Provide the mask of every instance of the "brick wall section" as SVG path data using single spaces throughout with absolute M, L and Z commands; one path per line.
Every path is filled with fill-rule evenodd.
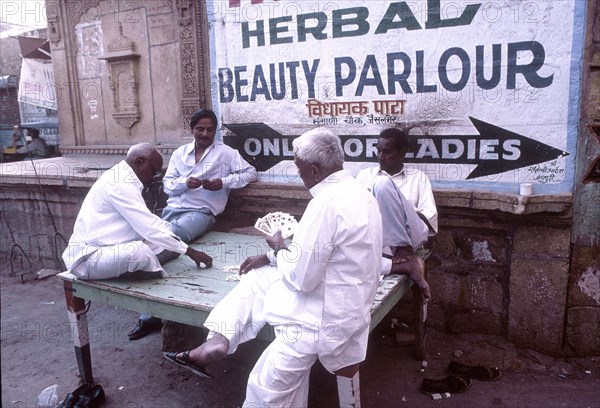
M 563 342 L 564 318 L 566 311 L 567 285 L 569 270 L 570 246 L 570 230 L 543 226 L 535 226 L 523 225 L 515 230 L 513 251 L 510 268 L 511 275 L 509 284 L 510 300 L 508 307 L 508 337 L 511 341 L 555 355 L 561 355 Z
M 600 23 L 600 0 L 591 0 L 587 2 L 586 41 L 582 66 L 582 87 L 580 133 L 577 155 L 573 229 L 571 241 L 572 245 L 571 264 L 568 280 L 566 322 L 564 345 L 565 353 L 570 356 L 581 356 L 600 355 L 600 205 L 600 179 L 593 175 L 594 166 L 600 163 Z
M 18 91 L 16 87 L 7 87 L 3 88 L 0 88 L 0 125 L 3 128 L 8 128 L 20 124 L 20 118 L 18 100 Z

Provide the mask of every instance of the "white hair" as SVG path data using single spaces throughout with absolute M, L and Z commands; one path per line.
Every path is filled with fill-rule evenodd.
M 307 163 L 316 164 L 323 169 L 336 170 L 343 167 L 344 159 L 344 154 L 340 138 L 331 131 L 324 128 L 316 128 L 305 133 L 293 140 L 293 151 L 295 156 L 300 160 Z

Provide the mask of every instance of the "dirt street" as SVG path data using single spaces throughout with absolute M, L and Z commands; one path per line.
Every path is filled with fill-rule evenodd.
M 395 345 L 389 329 L 379 327 L 371 336 L 368 357 L 361 371 L 361 391 L 363 407 L 461 407 L 600 407 L 600 358 L 560 360 L 529 351 L 517 349 L 504 340 L 493 337 L 474 335 L 456 336 L 429 330 L 427 345 L 429 356 L 427 370 L 420 372 L 421 363 L 412 358 L 412 347 Z M 88 313 L 95 381 L 104 387 L 107 398 L 104 407 L 239 407 L 243 401 L 247 376 L 265 343 L 252 342 L 224 361 L 208 367 L 215 380 L 205 380 L 164 360 L 161 353 L 161 337 L 158 332 L 138 341 L 128 341 L 126 334 L 136 322 L 138 314 L 93 302 Z M 57 278 L 21 283 L 19 278 L 7 277 L 8 270 L 3 266 L 1 276 L 1 325 L 2 408 L 34 407 L 42 390 L 54 384 L 58 385 L 58 402 L 79 385 L 78 371 L 70 335 L 62 286 Z M 423 378 L 443 378 L 449 361 L 460 353 L 459 361 L 499 367 L 504 375 L 496 382 L 475 382 L 466 392 L 436 401 L 418 391 Z M 311 374 L 310 407 L 335 407 L 337 403 L 335 378 L 317 365 Z

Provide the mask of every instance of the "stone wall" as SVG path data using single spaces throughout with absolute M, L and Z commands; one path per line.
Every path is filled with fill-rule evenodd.
M 2 265 L 8 265 L 10 270 L 2 273 L 13 273 L 19 276 L 23 274 L 32 274 L 43 268 L 61 270 L 65 268 L 60 257 L 70 236 L 75 219 L 88 188 L 79 188 L 66 190 L 61 186 L 44 186 L 42 191 L 29 185 L 13 186 L 3 186 L 0 195 L 0 252 Z
M 433 252 L 427 262 L 429 280 L 432 286 L 434 300 L 429 309 L 428 324 L 441 330 L 459 333 L 474 332 L 503 336 L 520 345 L 553 355 L 563 355 L 563 349 L 570 253 L 571 218 L 570 197 L 532 197 L 526 202 L 522 197 L 482 192 L 455 192 L 438 190 L 435 194 L 440 216 L 440 233 L 428 243 Z M 252 225 L 257 217 L 271 211 L 285 211 L 300 216 L 310 197 L 307 191 L 300 186 L 257 183 L 243 190 L 233 192 L 226 211 L 219 219 L 216 227 L 225 230 L 245 225 Z M 407 296 L 392 312 L 403 321 L 409 322 L 412 317 L 411 297 Z M 586 346 L 592 355 L 600 355 L 600 349 Z M 579 322 L 578 329 L 585 331 L 585 326 Z
M 581 356 L 598 354 L 600 347 L 600 165 L 600 27 L 598 23 L 600 16 L 600 0 L 587 1 L 587 29 L 583 69 L 580 123 L 580 137 L 581 141 L 578 145 L 574 209 L 574 218 L 572 236 L 572 254 L 570 272 L 568 278 L 566 326 L 565 333 L 565 350 L 567 354 Z

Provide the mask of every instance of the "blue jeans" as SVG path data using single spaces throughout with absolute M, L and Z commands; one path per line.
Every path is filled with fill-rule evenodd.
M 171 231 L 183 241 L 188 243 L 201 236 L 211 229 L 215 222 L 215 218 L 208 209 L 193 209 L 173 208 L 168 206 L 164 208 L 162 215 L 162 219 L 169 222 L 170 224 Z
M 162 213 L 162 219 L 169 222 L 171 231 L 180 238 L 183 242 L 188 243 L 203 235 L 211 229 L 215 222 L 215 218 L 208 209 L 202 209 L 198 210 L 192 209 L 179 209 L 166 206 Z M 150 313 L 140 313 L 139 319 L 145 321 L 149 321 L 153 319 Z

